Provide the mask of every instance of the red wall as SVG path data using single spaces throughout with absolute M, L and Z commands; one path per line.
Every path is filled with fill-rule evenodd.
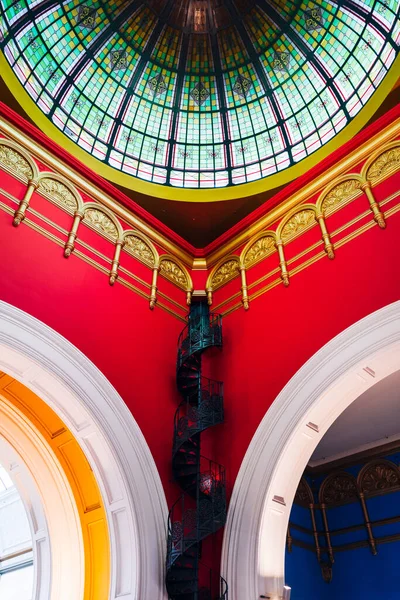
M 16 228 L 12 226 L 12 217 L 0 209 L 0 298 L 36 317 L 63 335 L 91 359 L 116 388 L 131 410 L 149 445 L 170 501 L 177 497 L 177 488 L 168 483 L 171 477 L 170 457 L 174 411 L 180 398 L 175 389 L 175 366 L 177 337 L 183 325 L 177 318 L 158 308 L 150 312 L 148 302 L 118 283 L 111 287 L 104 274 L 73 255 L 67 259 L 63 258 L 63 249 L 23 224 Z
M 338 249 L 334 261 L 325 257 L 292 277 L 289 288 L 279 285 L 252 302 L 249 311 L 237 310 L 224 318 L 223 325 L 224 346 L 222 352 L 215 350 L 206 358 L 209 374 L 224 381 L 225 405 L 225 422 L 213 444 L 217 459 L 227 467 L 228 492 L 230 493 L 244 454 L 258 425 L 276 396 L 301 366 L 328 341 L 355 322 L 372 312 L 400 298 L 399 235 L 400 211 L 387 219 L 387 228 L 382 230 L 375 226 Z

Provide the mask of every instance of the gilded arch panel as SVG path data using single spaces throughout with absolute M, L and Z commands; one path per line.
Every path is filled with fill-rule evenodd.
M 364 181 L 360 175 L 353 173 L 355 174 L 348 174 L 335 180 L 330 186 L 324 190 L 318 199 L 317 204 L 317 210 L 324 215 L 329 214 L 333 212 L 346 203 L 354 198 L 361 193 L 361 187 Z
M 147 265 L 152 267 L 156 264 L 158 264 L 159 255 L 156 249 L 150 240 L 145 236 L 134 230 L 128 230 L 123 232 L 124 248 L 125 251 L 134 256 Z
M 174 257 L 169 255 L 163 255 L 159 257 L 160 274 L 185 291 L 189 291 L 193 289 L 193 285 L 191 277 L 184 265 Z
M 206 287 L 207 289 L 211 288 L 213 291 L 221 287 L 234 278 L 239 275 L 240 267 L 240 261 L 239 256 L 233 255 L 231 257 L 225 258 L 217 264 L 211 272 L 207 281 Z
M 94 203 L 85 203 L 82 208 L 84 215 L 84 222 L 100 233 L 105 237 L 110 238 L 114 241 L 122 236 L 122 229 L 120 224 L 111 211 L 101 205 Z
M 392 142 L 373 154 L 363 167 L 363 173 L 366 179 L 374 185 L 385 179 L 400 169 L 400 140 Z
M 83 202 L 78 190 L 66 179 L 62 176 L 55 173 L 47 172 L 41 172 L 38 178 L 38 191 L 48 198 L 52 201 L 64 208 L 70 213 L 82 208 Z
M 2 138 L 0 140 L 0 164 L 17 177 L 25 182 L 36 179 L 38 175 L 38 169 L 36 164 L 30 155 L 20 146 L 13 141 Z
M 281 239 L 285 243 L 290 241 L 305 231 L 311 228 L 316 222 L 316 207 L 310 203 L 306 205 L 302 205 L 291 211 L 287 217 L 282 221 L 277 230 L 277 239 Z
M 250 240 L 243 250 L 240 256 L 240 263 L 246 267 L 250 267 L 271 254 L 275 251 L 276 234 L 272 231 L 264 231 L 259 234 Z

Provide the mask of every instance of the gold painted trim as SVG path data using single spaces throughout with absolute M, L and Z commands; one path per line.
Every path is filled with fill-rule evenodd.
M 382 153 L 394 143 L 400 143 L 393 140 L 400 132 L 400 118 L 398 118 L 355 151 L 336 163 L 329 169 L 303 187 L 285 201 L 270 211 L 250 226 L 214 251 L 207 256 L 207 267 L 212 267 L 226 255 L 231 254 L 236 251 L 243 245 L 265 229 L 270 228 L 286 216 L 287 212 L 296 209 L 304 202 L 308 203 L 308 199 L 316 195 L 320 196 L 334 187 L 343 180 L 360 178 L 360 174 L 350 172 L 356 165 L 370 157 L 372 151 Z M 393 174 L 389 173 L 385 179 Z
M 373 227 L 378 226 L 376 222 L 371 218 L 368 222 L 346 236 L 335 242 L 335 248 L 339 248 L 361 235 Z M 310 258 L 300 265 L 290 270 L 290 276 L 297 274 L 322 258 L 326 257 L 326 254 L 323 250 Z M 368 210 L 363 213 L 332 233 L 331 237 L 336 236 L 355 224 L 367 217 L 372 217 L 371 211 Z M 278 278 L 248 296 L 251 302 L 271 289 L 282 283 L 282 279 Z M 319 246 L 324 244 L 322 240 L 303 251 L 288 261 L 288 264 L 292 264 Z M 262 276 L 262 277 L 248 286 L 250 290 L 264 281 L 280 271 L 279 267 Z M 242 295 L 238 292 L 226 299 L 219 304 L 215 306 L 214 310 L 218 310 Z M 242 308 L 242 302 L 237 302 L 226 310 L 221 312 L 221 316 L 224 317 L 236 310 Z M 400 203 L 383 213 L 386 219 L 400 211 Z M 400 196 L 400 192 L 396 192 L 381 202 L 381 206 Z
M 193 284 L 191 276 L 189 272 L 181 261 L 175 257 L 167 254 L 159 255 L 158 263 L 159 271 L 161 276 L 165 279 L 171 282 L 184 291 L 188 292 L 193 290 Z M 164 272 L 161 266 L 163 262 L 167 263 L 171 263 L 176 266 L 182 271 L 186 278 L 186 284 L 181 284 L 177 278 L 173 274 L 169 275 L 165 270 Z
M 207 202 L 234 199 L 261 193 L 267 190 L 284 184 L 298 177 L 317 164 L 354 136 L 365 124 L 371 117 L 389 93 L 397 81 L 400 68 L 400 55 L 396 58 L 380 85 L 354 119 L 330 141 L 297 164 L 283 171 L 254 182 L 223 188 L 208 188 L 204 189 L 176 188 L 148 182 L 121 172 L 100 161 L 88 153 L 67 137 L 54 125 L 50 121 L 31 98 L 19 81 L 2 52 L 0 52 L 0 71 L 7 86 L 21 106 L 44 133 L 93 170 L 113 182 L 150 196 L 170 200 L 190 202 Z
M 92 184 L 76 171 L 55 156 L 26 135 L 12 124 L 6 120 L 0 114 L 0 131 L 8 137 L 3 139 L 8 143 L 10 142 L 15 144 L 18 151 L 22 148 L 31 153 L 49 168 L 54 169 L 56 173 L 66 177 L 69 181 L 83 192 L 103 206 L 108 208 L 126 224 L 134 229 L 138 229 L 142 233 L 166 250 L 176 256 L 185 264 L 190 267 L 193 265 L 193 256 L 135 215 L 134 213 L 125 208 L 110 196 Z
M 32 179 L 36 180 L 39 174 L 38 168 L 36 164 L 29 153 L 22 147 L 18 144 L 13 141 L 6 138 L 0 138 L 0 146 L 5 146 L 10 148 L 19 154 L 27 161 L 30 166 L 32 170 L 33 175 Z M 29 182 L 29 178 L 18 169 L 12 169 L 7 165 L 0 161 L 1 168 L 16 178 L 21 182 L 26 184 Z M 1 123 L 1 116 L 0 121 Z
M 375 151 L 367 160 L 363 166 L 361 174 L 366 182 L 369 181 L 373 184 L 374 187 L 378 185 L 383 181 L 395 173 L 399 168 L 399 166 L 390 169 L 372 181 L 369 178 L 369 172 L 374 163 L 378 161 L 380 157 L 388 151 L 398 149 L 400 155 L 400 140 L 396 140 L 391 143 L 387 144 L 383 149 L 381 148 Z
M 50 232 L 28 218 L 25 218 L 24 223 L 38 233 L 42 235 L 62 248 L 65 246 L 65 242 Z M 108 277 L 110 272 L 105 266 L 101 265 L 78 249 L 74 249 L 74 255 L 103 273 Z M 149 300 L 149 295 L 144 292 L 132 284 L 118 277 L 118 281 L 125 286 L 147 300 Z M 186 319 L 181 315 L 175 312 L 159 301 L 157 305 L 165 311 L 181 321 L 186 323 Z M 80 242 L 78 243 L 104 260 L 112 261 L 97 251 L 86 244 Z M 163 293 L 158 294 L 172 304 L 181 308 L 184 313 L 186 309 L 185 305 L 180 305 L 175 301 Z M 15 212 L 0 200 L 0 210 L 11 215 Z M 55 227 L 62 234 L 63 230 L 35 211 L 35 215 L 42 219 L 48 224 Z M 151 287 L 135 275 L 126 270 L 132 278 L 147 287 Z M 9 197 L 11 195 L 5 194 Z

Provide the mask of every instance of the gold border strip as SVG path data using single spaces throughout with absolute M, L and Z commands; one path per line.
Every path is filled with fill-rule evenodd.
M 29 212 L 60 233 L 64 235 L 67 240 L 69 232 L 40 213 L 31 207 L 30 207 Z M 76 247 L 81 246 L 92 253 L 111 266 L 112 262 L 112 259 L 104 255 L 96 249 L 79 238 L 76 241 Z M 132 272 L 120 265 L 118 270 L 133 279 L 144 287 L 150 290 L 151 288 L 151 284 L 143 280 Z M 157 294 L 178 308 L 185 310 L 185 307 L 158 289 Z M 19 204 L 19 200 L 2 188 L 0 186 L 0 193 L 1 193 L 17 205 Z M 136 257 L 128 252 L 128 256 L 132 257 L 135 261 Z M 140 264 L 144 264 L 140 260 Z M 151 271 L 149 268 L 149 272 L 151 275 Z M 109 274 L 109 270 L 105 272 Z
M 339 248 L 356 238 L 373 227 L 378 226 L 372 217 L 369 222 L 339 240 L 335 244 L 335 248 Z M 322 258 L 326 257 L 326 253 L 323 250 L 290 271 L 290 276 L 295 275 Z M 262 295 L 277 285 L 282 283 L 281 278 L 277 279 L 249 296 L 251 301 Z M 341 232 L 346 228 L 350 227 L 370 214 L 371 212 L 367 211 L 344 226 L 338 229 L 335 233 Z M 220 314 L 225 317 L 235 310 L 242 307 L 241 300 Z M 384 217 L 389 217 L 400 211 L 400 203 L 384 213 Z M 215 310 L 227 304 L 236 298 L 242 295 L 238 292 L 215 307 Z M 262 280 L 271 277 L 274 273 L 279 271 L 279 269 L 275 269 L 261 278 L 256 282 L 248 286 L 253 287 Z M 386 204 L 399 195 L 397 191 L 379 204 Z M 300 254 L 304 255 L 313 248 L 314 250 L 316 245 L 314 245 Z M 298 259 L 298 255 L 288 262 L 293 262 Z
M 398 118 L 359 148 L 327 170 L 298 191 L 288 199 L 280 204 L 258 220 L 252 225 L 221 246 L 216 250 L 207 256 L 207 267 L 209 268 L 213 266 L 226 255 L 232 254 L 259 232 L 270 227 L 285 217 L 287 213 L 308 200 L 312 196 L 321 194 L 325 187 L 333 183 L 335 179 L 345 175 L 351 175 L 351 169 L 364 160 L 368 159 L 371 154 L 385 144 L 395 141 L 400 131 L 400 118 Z M 387 178 L 394 174 L 389 172 Z
M 64 248 L 65 242 L 27 217 L 23 220 L 25 224 L 38 233 L 42 235 L 59 246 Z M 74 250 L 74 255 L 106 275 L 109 276 L 109 270 L 92 259 L 77 249 Z M 148 301 L 150 296 L 132 284 L 126 281 L 121 279 L 121 283 Z M 158 301 L 157 305 L 165 311 L 181 321 L 186 323 L 186 319 L 182 316 L 172 310 L 163 303 Z M 0 210 L 13 216 L 14 211 L 0 200 Z M 170 300 L 167 296 L 163 294 L 163 297 L 176 306 L 180 306 L 174 300 Z M 182 311 L 185 311 L 185 307 L 181 306 Z
M 127 209 L 117 202 L 110 196 L 92 184 L 77 172 L 27 136 L 0 115 L 0 129 L 5 136 L 19 144 L 25 149 L 32 154 L 33 159 L 42 162 L 47 167 L 64 176 L 75 186 L 86 194 L 93 200 L 106 207 L 123 220 L 125 224 L 139 231 L 150 238 L 152 242 L 157 244 L 169 252 L 177 256 L 187 266 L 192 267 L 193 261 L 193 256 L 153 228 Z

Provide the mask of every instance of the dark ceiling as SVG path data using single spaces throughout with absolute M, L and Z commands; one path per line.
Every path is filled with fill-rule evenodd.
M 207 245 L 261 205 L 265 203 L 277 193 L 283 186 L 254 196 L 231 200 L 208 203 L 185 202 L 172 201 L 146 196 L 120 186 L 115 186 L 141 206 L 196 247 L 201 248 Z M 19 105 L 0 77 L 0 99 L 25 119 L 34 125 L 32 121 Z M 375 120 L 400 102 L 400 86 L 397 85 L 376 112 L 367 125 Z

